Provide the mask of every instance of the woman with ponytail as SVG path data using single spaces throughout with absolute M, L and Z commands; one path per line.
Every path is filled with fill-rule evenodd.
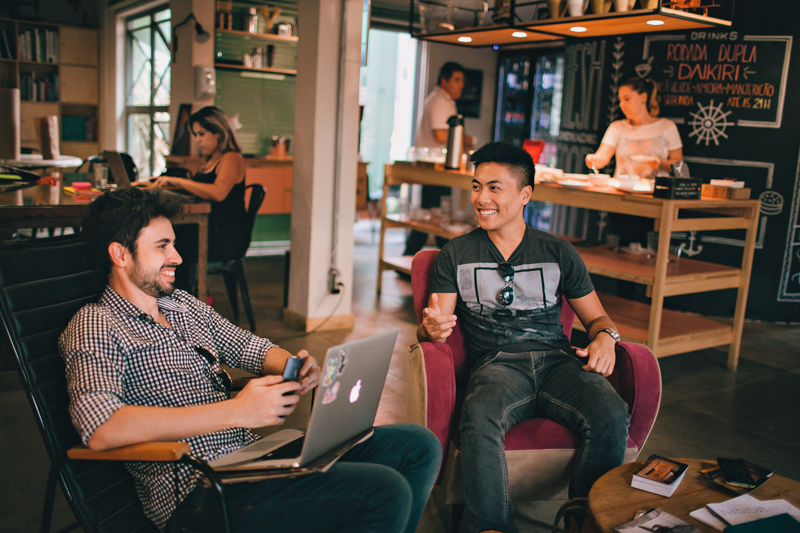
M 670 173 L 672 164 L 683 159 L 682 144 L 678 131 L 674 123 L 668 119 L 658 118 L 659 108 L 656 95 L 657 91 L 655 82 L 651 79 L 631 78 L 622 84 L 619 89 L 620 108 L 626 118 L 611 123 L 605 134 L 597 152 L 586 156 L 587 167 L 602 168 L 609 164 L 612 157 L 616 156 L 615 176 L 627 174 L 648 178 L 654 177 L 657 172 Z M 643 157 L 639 158 L 630 156 L 647 156 L 648 161 Z

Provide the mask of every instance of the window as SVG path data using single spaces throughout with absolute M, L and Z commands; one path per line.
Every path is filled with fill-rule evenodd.
M 161 7 L 144 14 L 140 13 L 126 21 L 126 89 L 125 110 L 127 151 L 132 157 L 142 176 L 151 176 L 159 174 L 164 170 L 169 147 L 170 133 L 170 117 L 169 113 L 171 74 L 170 60 L 171 10 Z

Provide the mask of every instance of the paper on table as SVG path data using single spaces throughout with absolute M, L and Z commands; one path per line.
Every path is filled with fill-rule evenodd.
M 718 531 L 722 532 L 728 525 L 716 517 L 705 507 L 689 512 L 691 517 L 712 527 Z M 760 502 L 757 499 L 749 495 L 746 494 L 729 500 L 723 503 L 730 504 L 735 502 L 738 504 L 751 504 Z
M 785 500 L 779 500 L 761 501 L 756 503 L 750 502 L 738 502 L 739 498 L 726 502 L 706 505 L 708 508 L 730 525 L 735 525 L 782 514 L 787 513 L 796 519 L 800 520 L 800 510 Z

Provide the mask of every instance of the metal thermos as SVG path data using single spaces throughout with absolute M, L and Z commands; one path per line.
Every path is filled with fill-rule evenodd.
M 464 119 L 462 115 L 458 114 L 448 118 L 447 122 L 449 126 L 446 150 L 445 168 L 450 169 L 459 169 L 461 163 L 463 148 L 464 126 Z

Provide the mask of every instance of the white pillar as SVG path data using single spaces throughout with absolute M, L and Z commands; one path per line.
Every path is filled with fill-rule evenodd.
M 182 22 L 192 13 L 202 26 L 212 37 L 206 43 L 198 43 L 195 39 L 196 34 L 194 21 L 190 21 L 176 30 L 178 43 L 177 53 L 174 54 L 171 72 L 170 130 L 174 137 L 180 104 L 192 104 L 193 113 L 205 106 L 214 105 L 214 99 L 195 99 L 195 66 L 214 67 L 214 57 L 215 3 L 207 0 L 171 0 L 170 4 L 171 14 L 171 22 L 173 27 Z M 195 143 L 191 143 L 192 150 L 196 156 L 197 148 Z
M 304 0 L 299 3 L 296 99 L 294 137 L 293 194 L 291 232 L 291 258 L 288 307 L 283 312 L 286 321 L 309 331 L 334 314 L 322 329 L 352 328 L 353 232 L 358 152 L 358 102 L 362 0 Z M 329 278 L 332 255 L 344 286 L 341 294 L 331 294 Z M 341 22 L 343 6 L 346 6 L 345 67 L 340 81 Z M 334 216 L 338 213 L 335 254 L 332 254 Z M 342 91 L 342 114 L 340 131 L 338 124 L 339 91 Z M 338 198 L 335 191 L 336 165 L 339 169 Z M 337 130 L 340 134 L 337 159 Z

